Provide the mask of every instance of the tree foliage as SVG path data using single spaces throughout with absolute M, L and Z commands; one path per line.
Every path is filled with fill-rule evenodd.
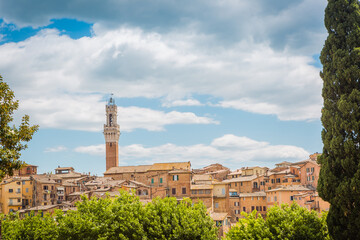
M 38 126 L 30 126 L 29 121 L 29 115 L 22 116 L 22 121 L 19 127 L 14 126 L 10 126 L 13 120 L 12 116 L 14 112 L 18 107 L 18 101 L 14 99 L 14 92 L 9 88 L 8 84 L 4 82 L 0 75 L 0 179 L 7 175 L 13 175 L 13 171 L 21 168 L 22 163 L 19 159 L 21 154 L 21 151 L 27 148 L 27 145 L 23 143 L 30 141 L 34 132 L 38 130 Z
M 278 206 L 276 205 L 270 208 L 265 219 L 255 211 L 249 214 L 243 213 L 244 218 L 240 219 L 236 226 L 232 227 L 226 236 L 227 240 L 235 240 L 247 239 L 258 240 L 262 239 L 267 240 L 281 240 L 285 239 L 292 240 L 301 240 L 305 239 L 310 240 L 314 240 L 329 239 L 326 222 L 326 213 L 322 213 L 322 217 L 319 217 L 317 212 L 313 211 L 309 211 L 295 203 L 294 202 L 291 206 L 285 205 Z
M 65 215 L 60 209 L 52 216 L 48 214 L 42 217 L 40 214 L 36 216 L 28 216 L 23 219 L 19 219 L 18 215 L 8 215 L 3 222 L 2 227 L 3 239 L 65 239 L 67 240 L 78 239 L 90 240 L 95 239 L 105 239 L 109 240 L 114 239 L 144 240 L 149 239 L 197 239 L 202 240 L 213 239 L 217 239 L 217 230 L 212 219 L 206 215 L 206 207 L 201 203 L 193 205 L 190 199 L 186 199 L 179 202 L 174 198 L 167 198 L 163 199 L 157 198 L 145 205 L 137 198 L 126 192 L 122 191 L 120 195 L 114 199 L 108 198 L 103 198 L 99 199 L 95 198 L 89 199 L 83 197 L 81 202 L 77 202 L 77 210 L 73 211 L 68 211 Z
M 330 234 L 336 239 L 360 239 L 360 123 L 360 27 L 360 13 L 358 0 L 329 0 L 325 13 L 325 23 L 328 33 L 328 37 L 322 50 L 320 59 L 324 69 L 320 74 L 323 80 L 323 91 L 324 105 L 321 118 L 323 126 L 322 139 L 324 144 L 323 153 L 319 159 L 321 166 L 318 188 L 319 195 L 331 204 L 328 217 L 328 225 Z

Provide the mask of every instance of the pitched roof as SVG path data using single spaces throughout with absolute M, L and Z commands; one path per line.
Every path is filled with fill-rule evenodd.
M 289 185 L 287 186 L 281 186 L 277 188 L 269 190 L 265 191 L 267 192 L 282 191 L 314 191 L 314 190 L 304 186 L 300 185 Z
M 74 170 L 74 168 L 72 167 L 59 167 L 54 170 L 61 170 L 59 171 L 68 170 Z
M 104 174 L 110 174 L 127 173 L 144 172 L 148 171 L 152 165 L 141 165 L 137 166 L 125 166 L 113 167 L 107 170 Z
M 191 186 L 190 184 L 190 188 L 191 190 L 204 189 L 213 189 L 213 185 L 208 185 L 202 184 L 196 185 L 192 184 Z
M 226 183 L 238 182 L 242 182 L 251 181 L 257 178 L 259 176 L 253 175 L 249 176 L 245 176 L 229 179 L 222 181 Z
M 266 196 L 266 193 L 262 191 L 258 192 L 248 193 L 239 193 L 239 197 L 262 197 Z
M 195 174 L 192 176 L 192 180 L 195 181 L 210 181 L 212 180 L 212 176 L 207 174 Z
M 242 170 L 240 169 L 236 169 L 238 170 L 233 171 L 227 175 L 238 175 L 242 173 Z
M 148 171 L 168 171 L 177 169 L 178 170 L 182 169 L 183 170 L 191 170 L 191 163 L 189 162 L 174 162 L 170 163 L 154 163 L 150 168 Z
M 225 219 L 227 216 L 228 218 L 228 213 L 224 212 L 224 213 L 215 212 L 211 212 L 210 215 L 211 218 L 215 221 L 221 221 Z

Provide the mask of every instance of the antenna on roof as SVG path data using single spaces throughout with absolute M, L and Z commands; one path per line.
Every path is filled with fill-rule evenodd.
M 115 105 L 115 99 L 113 97 L 114 94 L 112 93 L 110 94 L 110 98 L 108 104 L 109 105 Z

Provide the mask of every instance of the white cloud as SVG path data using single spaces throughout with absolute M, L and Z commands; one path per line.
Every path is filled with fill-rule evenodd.
M 150 147 L 146 147 L 140 144 L 135 144 L 119 147 L 119 153 L 120 165 L 152 164 L 158 162 L 191 161 L 193 168 L 201 167 L 213 163 L 220 163 L 233 169 L 245 166 L 250 166 L 259 165 L 273 167 L 275 163 L 286 160 L 293 161 L 308 159 L 309 153 L 302 148 L 289 145 L 272 145 L 266 142 L 261 142 L 245 137 L 241 137 L 230 134 L 218 138 L 214 139 L 210 145 L 200 144 L 185 146 L 180 146 L 170 143 L 158 146 Z M 103 144 L 102 145 L 86 146 L 76 148 L 75 151 L 89 154 L 104 155 L 106 150 Z
M 274 51 L 267 42 L 255 42 L 249 38 L 225 48 L 209 45 L 213 40 L 213 36 L 201 34 L 188 30 L 163 34 L 152 32 L 145 32 L 138 28 L 123 27 L 113 30 L 108 30 L 95 23 L 93 37 L 74 40 L 53 30 L 45 30 L 23 42 L 5 44 L 0 46 L 0 71 L 24 103 L 24 110 L 32 115 L 35 109 L 30 110 L 33 103 L 49 101 L 61 112 L 66 114 L 74 103 L 79 114 L 74 116 L 72 122 L 83 118 L 81 104 L 88 101 L 95 104 L 95 108 L 99 108 L 99 100 L 93 100 L 113 91 L 115 96 L 132 98 L 137 97 L 171 99 L 170 105 L 198 105 L 197 100 L 182 100 L 192 94 L 207 95 L 222 99 L 218 106 L 229 107 L 261 114 L 273 114 L 282 120 L 307 120 L 318 119 L 320 115 L 322 82 L 318 74 L 319 70 L 311 65 L 313 58 L 291 53 L 286 50 Z M 91 125 L 100 120 L 96 117 L 83 122 L 84 127 L 76 127 L 76 129 L 88 129 L 87 125 Z M 56 119 L 49 109 L 42 109 L 49 115 Z M 162 127 L 155 126 L 149 128 L 160 129 Z M 86 104 L 89 108 L 93 109 L 92 105 Z M 198 118 L 195 122 L 205 120 Z M 168 118 L 176 114 L 168 114 Z M 49 120 L 48 124 L 56 123 Z M 74 100 L 71 104 L 68 99 Z
M 163 102 L 162 106 L 165 107 L 169 107 L 186 106 L 201 106 L 205 105 L 203 104 L 199 101 L 195 99 L 188 99 L 184 100 L 176 100 L 170 101 L 172 100 L 168 100 L 164 102 Z
M 44 152 L 48 153 L 49 152 L 62 152 L 67 150 L 67 148 L 63 146 L 58 146 L 54 147 L 50 147 L 45 149 Z
M 31 113 L 31 121 L 38 124 L 43 128 L 52 128 L 91 131 L 101 131 L 105 120 L 105 103 L 100 95 L 96 94 L 85 94 L 75 95 L 63 94 L 65 95 L 51 96 L 45 98 L 40 96 L 36 98 L 25 99 L 19 103 L 23 112 Z M 160 131 L 164 130 L 164 126 L 174 124 L 218 124 L 219 122 L 207 117 L 202 117 L 190 112 L 180 112 L 176 111 L 166 112 L 131 106 L 133 107 L 118 107 L 118 124 L 120 124 L 121 131 L 132 131 L 139 128 L 151 131 Z
M 94 155 L 104 155 L 105 157 L 105 145 L 103 144 L 99 144 L 101 145 L 82 146 L 80 146 L 74 149 L 75 152 L 87 154 Z

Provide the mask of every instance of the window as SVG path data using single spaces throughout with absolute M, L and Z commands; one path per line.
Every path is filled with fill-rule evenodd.
M 204 190 L 199 190 L 198 193 L 200 194 L 204 194 Z
M 172 194 L 175 195 L 176 193 L 176 188 L 172 188 Z
M 259 206 L 259 211 L 262 211 L 262 206 Z
M 9 205 L 13 205 L 13 199 L 9 199 Z
M 272 184 L 276 182 L 275 181 L 274 179 L 271 179 L 271 182 Z
M 237 183 L 235 183 L 235 187 L 237 187 Z
M 21 202 L 21 199 L 17 199 L 17 202 Z
M 28 188 L 25 189 L 27 194 L 29 192 L 29 188 Z
M 234 202 L 234 206 L 239 206 L 239 202 Z
M 20 193 L 21 192 L 20 188 L 17 188 L 17 189 L 16 193 Z
M 225 195 L 225 188 L 222 188 L 222 195 Z
M 313 182 L 315 179 L 315 177 L 313 175 L 312 178 Z
M 219 208 L 219 203 L 217 201 L 215 204 L 215 208 Z
M 154 178 L 151 178 L 151 184 L 154 184 Z
M 16 182 L 17 185 L 20 185 L 20 182 Z
M 196 190 L 192 190 L 191 193 L 193 194 L 197 194 L 197 191 Z
M 294 200 L 294 196 L 290 196 L 290 200 L 293 201 Z
M 277 177 L 276 182 L 276 183 L 280 183 L 281 182 L 279 177 L 278 179 Z
M 178 181 L 179 179 L 179 175 L 173 175 L 173 181 Z
M 48 186 L 46 184 L 44 187 L 43 185 L 43 190 L 48 190 Z
M 277 201 L 277 196 L 275 196 L 274 199 L 274 201 Z
M 9 193 L 12 193 L 13 191 L 13 189 L 9 189 Z
M 240 210 L 235 210 L 235 214 L 240 214 Z
M 51 186 L 51 190 L 54 190 L 54 186 Z
M 268 202 L 272 201 L 271 200 L 270 196 L 269 198 L 268 196 Z
M 263 206 L 263 211 L 266 211 L 266 206 Z
M 251 200 L 254 200 L 254 197 L 251 197 Z
M 312 167 L 311 170 L 311 172 L 314 172 L 314 167 Z
M 259 211 L 259 207 L 257 205 L 256 207 L 256 211 Z
M 73 187 L 73 192 L 75 192 L 75 187 Z
M 309 168 L 306 168 L 306 172 L 309 172 Z
M 26 182 L 25 181 L 24 179 L 22 182 L 22 183 L 24 186 Z
M 163 178 L 160 178 L 160 183 L 163 183 Z
M 240 186 L 243 186 L 243 183 L 241 181 Z
M 186 187 L 183 187 L 182 190 L 182 194 L 186 194 Z
M 246 207 L 243 207 L 243 211 L 246 212 Z
M 46 202 L 47 198 L 47 195 L 45 194 L 43 194 L 43 198 Z
M 251 206 L 251 210 L 254 211 L 255 207 L 253 206 Z
M 211 190 L 205 190 L 205 194 L 211 194 Z

